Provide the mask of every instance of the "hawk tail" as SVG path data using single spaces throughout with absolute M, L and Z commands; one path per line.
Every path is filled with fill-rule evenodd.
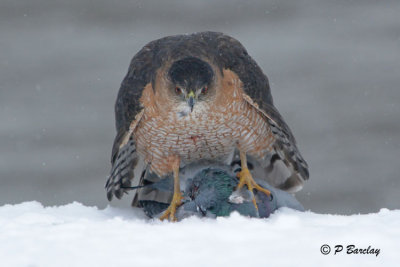
M 267 171 L 271 173 L 275 173 L 278 171 L 285 174 L 287 176 L 276 180 L 279 181 L 278 188 L 291 192 L 296 192 L 301 189 L 305 180 L 309 179 L 309 175 L 308 166 L 297 148 L 295 140 L 291 135 L 287 133 L 272 120 L 268 119 L 268 122 L 275 137 L 274 152 L 270 157 L 269 165 Z M 286 171 L 281 169 L 286 167 Z
M 138 157 L 136 149 L 135 141 L 131 136 L 128 142 L 123 146 L 117 150 L 113 157 L 112 162 L 112 168 L 109 176 L 106 183 L 105 188 L 107 192 L 107 197 L 110 202 L 114 194 L 119 200 L 123 195 L 123 193 L 127 193 L 132 185 L 131 181 L 134 177 L 134 168 L 137 164 L 138 160 Z

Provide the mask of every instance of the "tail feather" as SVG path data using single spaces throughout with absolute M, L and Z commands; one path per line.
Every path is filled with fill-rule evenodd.
M 309 177 L 308 165 L 301 155 L 296 145 L 294 138 L 288 133 L 287 133 L 281 128 L 276 125 L 274 121 L 268 119 L 268 122 L 271 128 L 271 130 L 275 137 L 276 141 L 275 150 L 279 153 L 280 158 L 284 160 L 286 165 L 291 168 L 295 172 L 300 174 L 303 180 L 307 180 Z
M 309 179 L 308 165 L 301 155 L 296 145 L 296 141 L 292 135 L 284 130 L 284 128 L 280 127 L 272 120 L 268 119 L 268 122 L 275 137 L 274 153 L 270 155 L 267 169 L 268 173 L 277 172 L 276 170 L 280 170 L 280 174 L 286 173 L 286 177 L 283 179 L 276 178 L 275 185 L 281 189 L 288 191 L 295 192 L 301 189 L 305 180 Z M 284 166 L 286 167 L 287 171 L 284 171 Z
M 110 202 L 114 194 L 119 200 L 123 195 L 123 193 L 127 193 L 126 187 L 131 187 L 131 182 L 134 176 L 134 167 L 137 165 L 138 159 L 136 148 L 135 140 L 131 137 L 128 142 L 124 146 L 120 148 L 115 156 L 111 171 L 106 183 L 105 187 L 107 192 L 107 197 Z

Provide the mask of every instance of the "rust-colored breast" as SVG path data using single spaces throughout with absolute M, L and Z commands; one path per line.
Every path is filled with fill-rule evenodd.
M 235 148 L 257 157 L 263 157 L 271 148 L 274 138 L 263 115 L 259 112 L 244 99 L 240 81 L 235 74 L 229 71 L 224 71 L 224 77 L 221 82 L 221 87 L 214 101 L 210 102 L 205 101 L 197 103 L 192 113 L 181 117 L 172 107 L 169 112 L 159 112 L 155 103 L 157 99 L 151 86 L 146 87 L 143 96 L 144 113 L 134 133 L 137 144 L 137 150 L 151 166 L 152 170 L 161 176 L 171 172 L 171 160 L 178 155 L 183 163 L 187 163 L 201 159 L 212 159 L 223 158 L 229 155 Z

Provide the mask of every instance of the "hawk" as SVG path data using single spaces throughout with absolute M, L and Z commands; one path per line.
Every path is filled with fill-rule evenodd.
M 270 191 L 257 184 L 252 177 L 252 173 L 276 187 L 289 192 L 295 192 L 301 189 L 305 180 L 309 177 L 308 166 L 298 150 L 293 134 L 273 104 L 268 79 L 240 42 L 226 34 L 213 32 L 201 32 L 187 35 L 168 36 L 148 43 L 133 57 L 127 74 L 122 82 L 115 105 L 116 128 L 117 132 L 114 142 L 111 160 L 112 168 L 106 184 L 107 197 L 110 201 L 114 194 L 118 199 L 131 188 L 137 188 L 155 180 L 172 175 L 174 180 L 174 193 L 168 207 L 160 218 L 174 220 L 177 207 L 183 203 L 179 180 L 180 170 L 185 166 L 194 162 L 204 160 L 229 164 L 239 161 L 242 169 L 238 174 L 239 181 L 237 190 L 246 185 L 249 191 L 258 190 L 269 195 Z M 133 205 L 138 205 L 141 197 L 139 189 L 135 194 Z M 254 196 L 253 204 L 257 208 Z

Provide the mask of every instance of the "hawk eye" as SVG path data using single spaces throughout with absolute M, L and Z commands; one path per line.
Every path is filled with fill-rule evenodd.
M 178 87 L 176 87 L 175 90 L 176 94 L 180 95 L 182 93 L 182 89 Z
M 206 94 L 208 90 L 208 87 L 206 86 L 202 88 L 201 92 L 202 94 Z

